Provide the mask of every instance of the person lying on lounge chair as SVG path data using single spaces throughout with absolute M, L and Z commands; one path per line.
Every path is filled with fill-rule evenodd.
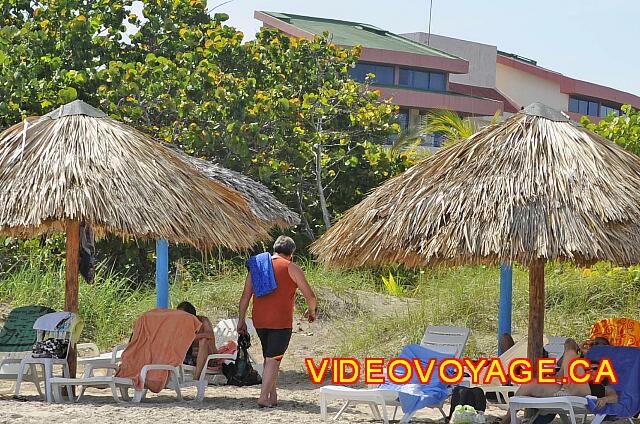
M 517 396 L 547 397 L 556 396 L 586 396 L 591 395 L 597 397 L 597 407 L 600 408 L 609 403 L 618 403 L 618 396 L 615 390 L 606 384 L 606 380 L 598 384 L 591 382 L 584 384 L 575 383 L 570 381 L 565 384 L 543 384 L 533 381 L 532 383 L 526 384 L 519 387 L 515 394 Z M 575 359 L 581 357 L 581 352 L 575 340 L 568 338 L 565 343 L 563 355 L 561 359 L 560 369 L 556 376 L 556 380 L 560 381 L 564 376 L 568 376 L 569 364 Z M 592 341 L 589 345 L 608 345 L 607 339 L 597 338 Z M 508 414 L 500 421 L 504 424 L 510 424 L 510 414 Z M 584 370 L 581 374 L 579 369 L 576 369 L 577 376 L 580 377 L 584 375 Z

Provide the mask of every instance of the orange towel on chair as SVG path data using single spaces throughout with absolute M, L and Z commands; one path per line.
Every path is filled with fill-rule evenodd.
M 196 317 L 183 311 L 166 309 L 154 309 L 145 313 L 136 321 L 132 338 L 122 355 L 121 364 L 116 375 L 118 377 L 129 378 L 133 380 L 137 390 L 143 389 L 140 377 L 140 373 L 143 366 L 153 364 L 178 366 L 182 364 L 187 351 L 191 345 L 201 324 Z M 146 375 L 145 386 L 155 394 L 165 388 L 169 375 L 169 371 L 153 370 Z
M 610 345 L 615 346 L 631 346 L 640 347 L 640 322 L 629 318 L 609 318 L 597 322 L 592 326 L 590 338 L 603 337 L 607 339 Z

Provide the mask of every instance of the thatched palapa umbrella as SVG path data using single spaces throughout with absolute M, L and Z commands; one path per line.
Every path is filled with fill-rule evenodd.
M 286 229 L 299 224 L 300 220 L 299 216 L 284 205 L 262 184 L 238 172 L 223 167 L 216 163 L 198 158 L 188 155 L 173 144 L 163 143 L 164 146 L 173 150 L 199 170 L 204 175 L 217 182 L 241 193 L 247 198 L 252 213 L 261 221 L 270 226 L 276 226 L 282 229 Z
M 4 131 L 0 143 L 0 233 L 20 237 L 30 237 L 54 231 L 67 231 L 65 310 L 77 312 L 79 231 L 80 222 L 85 221 L 99 234 L 111 233 L 116 235 L 167 240 L 178 243 L 187 243 L 204 250 L 221 247 L 237 250 L 247 249 L 258 240 L 268 238 L 267 225 L 256 219 L 243 195 L 209 179 L 197 171 L 174 152 L 163 147 L 150 137 L 109 117 L 102 112 L 81 101 L 74 101 L 26 125 L 22 131 Z
M 275 198 L 273 194 L 263 185 L 238 172 L 232 171 L 212 162 L 190 156 L 185 153 L 173 144 L 163 143 L 165 147 L 172 149 L 204 175 L 212 180 L 239 192 L 248 200 L 250 209 L 254 216 L 268 227 L 277 226 L 284 229 L 297 225 L 300 221 L 298 216 Z M 157 241 L 156 246 L 156 278 L 157 306 L 166 307 L 169 301 L 168 248 L 168 244 L 164 241 Z
M 536 102 L 500 124 L 486 127 L 466 140 L 419 163 L 401 175 L 386 182 L 353 208 L 316 243 L 312 250 L 323 263 L 347 266 L 402 264 L 411 267 L 487 263 L 492 264 L 517 262 L 529 268 L 529 337 L 528 354 L 531 359 L 541 356 L 544 318 L 544 266 L 548 260 L 570 260 L 582 265 L 605 259 L 623 265 L 640 262 L 640 160 L 616 145 L 573 123 L 561 113 Z

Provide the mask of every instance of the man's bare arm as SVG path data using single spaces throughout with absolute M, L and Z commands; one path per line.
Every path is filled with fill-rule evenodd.
M 315 320 L 317 309 L 317 300 L 316 296 L 305 277 L 304 273 L 300 267 L 294 263 L 290 263 L 288 268 L 289 274 L 307 301 L 308 309 L 305 315 L 309 320 L 309 322 L 313 322 Z
M 250 274 L 248 274 L 245 281 L 245 285 L 239 304 L 239 311 L 238 332 L 247 332 L 246 319 L 246 315 L 249 303 L 253 293 L 251 278 Z

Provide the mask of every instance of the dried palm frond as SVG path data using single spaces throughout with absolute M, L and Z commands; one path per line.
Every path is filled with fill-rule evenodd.
M 163 238 L 172 242 L 189 243 L 205 251 L 218 246 L 240 251 L 251 247 L 256 241 L 268 238 L 267 224 L 256 219 L 243 195 L 209 179 L 187 163 L 177 154 L 163 147 L 150 137 L 116 120 L 80 101 L 75 101 L 31 122 L 25 129 L 15 126 L 0 136 L 0 233 L 29 238 L 49 231 L 64 231 L 67 220 L 87 221 L 97 233 L 146 238 Z
M 368 197 L 347 212 L 311 249 L 323 263 L 345 266 L 403 264 L 412 267 L 446 264 L 518 262 L 529 267 L 536 259 L 572 260 L 582 265 L 605 259 L 620 264 L 640 263 L 640 159 L 609 141 L 575 124 L 559 112 L 540 104 L 534 104 L 502 123 L 486 127 L 465 140 L 428 158 L 374 190 Z
M 247 198 L 252 213 L 260 220 L 271 226 L 275 225 L 282 229 L 288 228 L 299 224 L 300 220 L 299 216 L 284 205 L 262 184 L 238 172 L 227 169 L 218 164 L 205 160 L 193 157 L 188 155 L 174 145 L 167 143 L 162 144 L 171 149 L 193 165 L 202 173 L 209 178 L 241 193 Z

